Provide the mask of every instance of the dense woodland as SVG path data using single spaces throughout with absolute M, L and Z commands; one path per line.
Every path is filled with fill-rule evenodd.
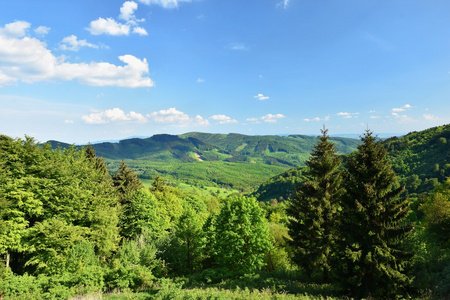
M 328 137 L 326 128 L 314 142 L 310 155 L 304 163 L 283 173 L 290 165 L 285 163 L 280 173 L 258 187 L 237 189 L 220 183 L 214 173 L 191 189 L 168 181 L 164 176 L 154 175 L 149 181 L 142 170 L 131 168 L 123 159 L 118 166 L 111 158 L 100 158 L 92 147 L 41 145 L 31 138 L 15 139 L 0 135 L 0 295 L 6 299 L 65 299 L 84 295 L 108 299 L 288 299 L 356 298 L 392 299 L 397 298 L 445 299 L 450 293 L 450 148 L 447 143 L 450 138 L 450 126 L 446 125 L 380 142 L 369 130 L 363 134 L 354 152 L 338 150 L 335 142 Z M 204 157 L 215 154 L 230 158 L 250 143 L 238 141 L 231 149 L 219 151 L 203 144 Z M 281 153 L 296 154 L 277 150 L 268 143 L 258 157 L 266 160 Z M 219 189 L 205 193 L 201 186 L 212 182 Z M 218 161 L 226 173 L 234 161 Z M 257 160 L 240 162 L 238 167 L 259 165 Z M 185 138 L 190 144 L 199 134 Z M 236 177 L 232 172 L 223 178 Z M 199 141 L 194 152 L 199 153 Z M 230 193 L 219 193 L 229 188 Z

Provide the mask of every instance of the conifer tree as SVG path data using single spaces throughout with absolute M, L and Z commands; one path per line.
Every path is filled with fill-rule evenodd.
M 324 128 L 318 142 L 309 159 L 306 163 L 310 179 L 297 188 L 294 198 L 287 208 L 287 212 L 290 217 L 289 227 L 290 243 L 294 252 L 293 261 L 304 269 L 311 278 L 323 281 L 328 281 L 331 269 L 330 261 L 337 237 L 336 233 L 338 214 L 340 209 L 339 198 L 342 192 L 341 183 L 341 176 L 338 169 L 342 161 L 337 155 L 337 151 L 327 135 L 328 130 Z
M 409 212 L 409 201 L 405 198 L 399 197 L 404 190 L 403 186 L 398 187 L 395 173 L 392 169 L 386 157 L 386 151 L 379 141 L 373 136 L 371 131 L 367 130 L 361 141 L 357 151 L 348 158 L 344 175 L 346 193 L 342 201 L 342 225 L 341 229 L 343 245 L 342 252 L 342 264 L 339 270 L 343 273 L 338 277 L 343 287 L 354 297 L 359 298 L 371 296 L 383 298 L 390 298 L 405 294 L 411 279 L 408 275 L 408 270 L 412 256 L 406 249 L 402 242 L 411 233 L 411 226 L 406 223 L 406 218 Z
M 122 160 L 121 164 L 115 176 L 113 176 L 113 184 L 121 195 L 123 196 L 127 194 L 138 190 L 142 188 L 142 182 L 138 178 L 136 173 L 131 169 L 127 166 L 124 160 Z
M 89 143 L 85 150 L 85 154 L 86 158 L 90 161 L 95 169 L 100 171 L 104 174 L 106 175 L 107 173 L 107 166 L 105 161 L 101 157 L 97 157 L 96 154 L 95 150 L 92 147 Z

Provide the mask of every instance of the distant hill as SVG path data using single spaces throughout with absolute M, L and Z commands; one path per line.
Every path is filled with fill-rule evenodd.
M 417 132 L 412 132 L 399 138 L 393 137 L 383 141 L 383 145 L 388 151 L 388 157 L 400 180 L 405 183 L 410 192 L 426 192 L 432 190 L 435 185 L 450 175 L 450 125 L 444 125 Z M 298 167 L 274 176 L 259 186 L 253 194 L 261 201 L 267 201 L 274 198 L 281 198 L 286 199 L 290 197 L 298 185 L 302 183 L 306 178 L 306 171 L 304 167 Z
M 179 135 L 158 134 L 148 138 L 134 138 L 113 142 L 104 142 L 92 145 L 97 155 L 104 158 L 108 162 L 108 167 L 112 172 L 116 171 L 121 159 L 125 159 L 128 165 L 136 171 L 141 179 L 151 179 L 158 173 L 172 182 L 180 182 L 203 187 L 210 186 L 231 188 L 243 191 L 252 191 L 265 180 L 288 169 L 301 166 L 309 156 L 311 150 L 317 141 L 317 137 L 300 135 L 280 136 L 252 136 L 232 133 L 228 134 L 215 134 L 195 132 Z M 359 141 L 354 139 L 335 137 L 331 138 L 340 153 L 348 153 L 354 151 Z M 70 145 L 50 140 L 52 147 L 69 147 Z
M 111 160 L 125 159 L 172 162 L 220 161 L 231 162 L 258 163 L 288 167 L 300 166 L 306 160 L 313 146 L 318 141 L 316 137 L 299 135 L 283 136 L 252 136 L 237 134 L 217 134 L 190 132 L 179 136 L 175 135 L 161 134 L 144 139 L 136 138 L 124 140 L 117 143 L 106 142 L 92 145 L 98 155 Z M 333 137 L 332 139 L 340 153 L 348 153 L 356 149 L 358 141 L 354 139 Z

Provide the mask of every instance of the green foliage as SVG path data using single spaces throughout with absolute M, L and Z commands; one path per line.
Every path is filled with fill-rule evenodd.
M 203 249 L 205 241 L 204 234 L 202 230 L 203 220 L 193 208 L 187 207 L 179 219 L 175 231 L 171 234 L 168 246 L 162 256 L 166 263 L 172 274 L 177 275 L 183 275 L 192 274 L 200 270 L 202 266 L 203 253 Z
M 127 166 L 124 160 L 122 160 L 121 164 L 116 174 L 112 178 L 113 184 L 122 197 L 130 193 L 132 193 L 142 188 L 142 182 L 137 178 L 137 174 Z
M 271 250 L 272 244 L 266 222 L 262 212 L 255 199 L 241 196 L 227 199 L 224 200 L 222 207 L 214 222 L 214 234 L 215 238 L 213 246 L 215 258 L 218 266 L 225 267 L 233 271 L 240 270 L 244 272 L 250 272 L 260 270 L 264 265 L 265 253 Z
M 145 232 L 149 232 L 156 236 L 164 229 L 165 224 L 161 217 L 159 204 L 156 197 L 146 189 L 142 189 L 127 195 L 125 202 L 119 223 L 121 230 L 121 235 L 126 238 L 133 239 L 138 237 Z
M 81 240 L 86 240 L 94 245 L 97 255 L 106 259 L 115 249 L 118 242 L 118 199 L 107 174 L 94 166 L 92 161 L 87 158 L 83 150 L 78 152 L 74 147 L 63 150 L 50 150 L 49 146 L 40 146 L 30 138 L 14 140 L 2 135 L 0 139 L 0 160 L 6 177 L 1 176 L 0 195 L 2 204 L 6 209 L 2 211 L 0 252 L 12 252 L 12 270 L 23 270 L 25 263 L 29 266 L 36 266 L 40 270 L 47 273 L 54 273 L 63 262 L 65 256 L 73 244 Z M 15 257 L 23 257 L 27 260 L 15 260 Z
M 450 244 L 449 240 L 450 230 L 450 180 L 448 177 L 447 180 L 436 188 L 425 203 L 419 208 L 425 213 L 425 220 L 422 226 L 418 228 L 411 243 L 418 254 L 415 263 L 415 285 L 418 289 L 423 290 L 429 289 L 438 297 L 444 297 L 450 294 Z
M 297 188 L 301 184 L 308 179 L 306 167 L 300 167 L 296 168 L 290 169 L 282 173 L 271 178 L 267 181 L 261 184 L 258 188 L 252 195 L 256 197 L 259 201 L 263 201 L 265 202 L 274 199 L 286 200 L 291 199 Z
M 306 163 L 308 172 L 311 179 L 299 186 L 292 201 L 288 205 L 287 212 L 290 218 L 289 225 L 290 245 L 292 246 L 294 262 L 304 269 L 311 278 L 328 281 L 331 270 L 331 260 L 335 254 L 335 245 L 338 238 L 337 222 L 340 210 L 339 198 L 342 194 L 341 179 L 341 173 L 337 171 L 342 161 L 337 155 L 337 151 L 329 140 L 327 130 L 323 129 L 318 143 L 315 147 L 310 158 Z
M 348 158 L 346 165 L 344 180 L 346 191 L 342 201 L 343 213 L 341 233 L 342 237 L 341 264 L 338 270 L 342 272 L 339 278 L 344 288 L 357 298 L 366 297 L 370 295 L 377 297 L 398 297 L 406 294 L 412 278 L 408 275 L 412 256 L 406 249 L 405 241 L 413 228 L 405 223 L 409 210 L 409 200 L 398 196 L 403 192 L 404 187 L 395 187 L 396 179 L 395 173 L 391 168 L 386 157 L 386 151 L 369 130 L 362 138 L 362 144 L 358 147 L 358 151 Z
M 392 166 L 396 173 L 405 178 L 415 175 L 419 177 L 423 182 L 426 179 L 435 178 L 441 182 L 449 175 L 450 169 L 444 167 L 450 163 L 450 148 L 448 147 L 447 140 L 450 139 L 450 124 L 432 128 L 418 132 L 412 132 L 400 138 L 394 137 L 383 142 L 384 147 L 388 150 L 388 156 L 391 160 Z M 434 190 L 434 186 L 429 185 L 421 187 L 415 187 L 416 192 L 430 191 Z M 407 185 L 408 190 L 411 187 Z
M 159 263 L 156 257 L 156 247 L 142 235 L 139 239 L 131 240 L 124 240 L 124 241 L 118 251 L 110 262 L 110 268 L 106 277 L 106 285 L 111 288 L 117 288 L 120 290 L 131 290 L 135 291 L 150 288 L 153 284 L 154 276 L 151 271 L 156 268 Z

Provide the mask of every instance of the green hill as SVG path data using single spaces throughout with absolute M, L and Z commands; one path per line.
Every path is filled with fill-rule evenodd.
M 437 178 L 441 181 L 446 177 L 450 176 L 450 124 L 432 128 L 418 132 L 412 132 L 400 138 L 393 137 L 383 142 L 388 151 L 394 169 L 400 176 L 407 177 L 413 175 L 419 176 L 422 180 L 428 178 Z
M 155 135 L 149 138 L 136 138 L 123 140 L 117 143 L 105 142 L 92 145 L 97 155 L 103 157 L 108 163 L 108 168 L 115 173 L 121 160 L 125 159 L 128 165 L 136 171 L 142 179 L 150 179 L 159 174 L 174 183 L 186 183 L 190 185 L 233 188 L 242 191 L 252 191 L 260 184 L 271 177 L 291 168 L 301 166 L 309 156 L 312 148 L 317 141 L 317 137 L 300 135 L 282 136 L 253 136 L 238 134 L 215 134 L 195 132 L 178 135 L 163 134 Z M 333 137 L 336 147 L 340 153 L 348 153 L 356 149 L 358 141 L 354 139 Z M 69 147 L 68 144 L 51 141 L 52 147 Z
M 193 132 L 177 136 L 173 135 L 162 134 L 143 139 L 138 138 L 123 140 L 118 143 L 101 143 L 92 145 L 98 155 L 111 160 L 126 159 L 171 162 L 218 161 L 233 162 L 258 163 L 287 167 L 300 166 L 308 156 L 317 139 L 316 137 L 295 135 L 285 137 L 279 136 L 252 136 L 237 134 L 214 134 Z M 336 144 L 337 149 L 342 153 L 347 153 L 356 150 L 357 140 L 346 138 L 331 138 Z

